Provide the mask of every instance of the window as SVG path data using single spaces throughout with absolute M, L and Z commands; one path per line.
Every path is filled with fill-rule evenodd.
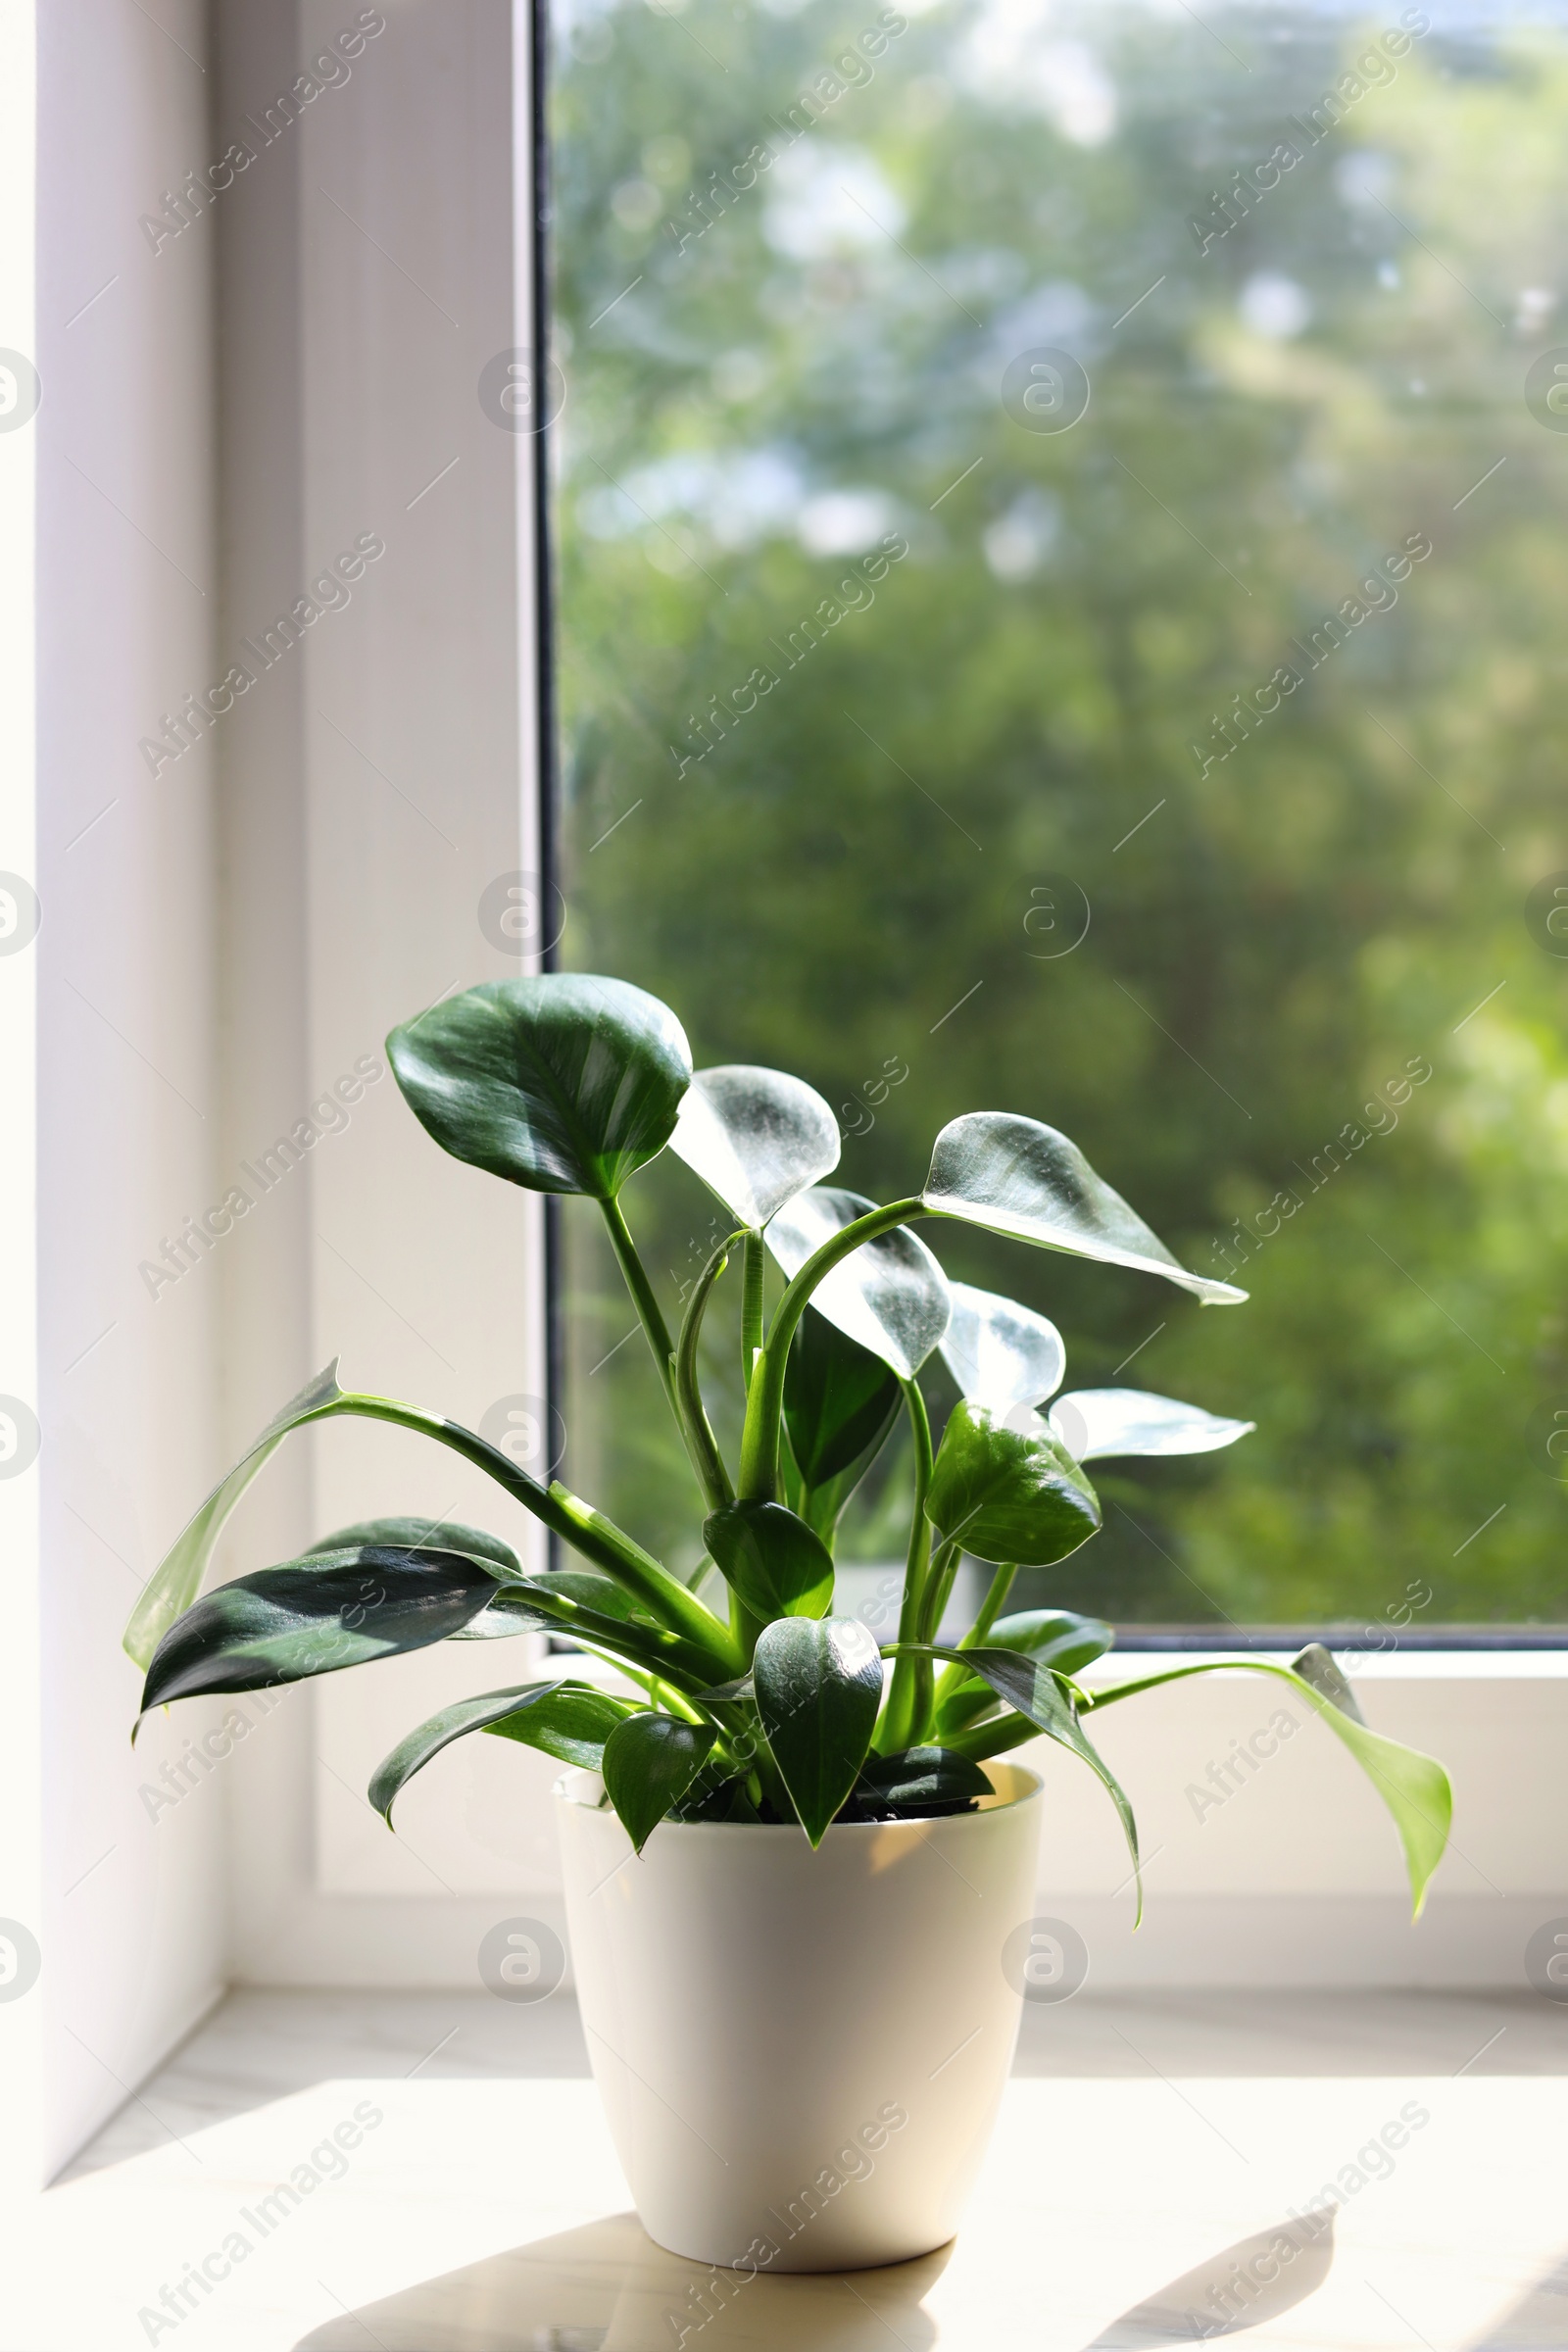
M 1231 1453 L 1103 1467 L 1104 1535 L 1050 1577 L 1050 1597 L 1135 1625 L 1480 1625 L 1561 1620 L 1556 1430 L 1568 1429 L 1565 664 L 1568 324 L 1559 232 L 1568 183 L 1568 13 L 1561 7 L 1342 8 L 953 0 L 938 8 L 575 0 L 556 17 L 551 105 L 556 351 L 568 388 L 555 442 L 565 961 L 647 985 L 682 1014 L 699 1062 L 753 1059 L 798 1069 L 843 1109 L 841 1182 L 877 1199 L 916 1188 L 937 1127 L 964 1108 L 1011 1107 L 1063 1128 L 1191 1266 L 1246 1284 L 1250 1307 L 1209 1313 L 1161 1285 L 933 1226 L 948 1268 L 1052 1313 L 1067 1338 L 1069 1386 L 1136 1384 L 1259 1423 Z M 675 1446 L 656 1449 L 651 1369 L 590 1218 L 566 1205 L 567 1413 L 572 1480 L 642 1536 L 695 1560 L 696 1516 Z M 696 1181 L 661 1161 L 627 1203 L 672 1297 L 719 1233 Z M 869 1561 L 903 1549 L 871 1485 L 844 1545 Z

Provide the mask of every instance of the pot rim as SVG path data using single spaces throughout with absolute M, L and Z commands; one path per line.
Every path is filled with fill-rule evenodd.
M 982 1760 L 981 1768 L 993 1782 L 993 1800 L 982 1799 L 976 1811 L 910 1816 L 895 1821 L 831 1824 L 822 1842 L 832 1838 L 882 1837 L 890 1833 L 924 1832 L 936 1827 L 977 1823 L 1039 1801 L 1045 1786 L 1040 1775 L 1024 1765 L 998 1758 Z M 552 1794 L 559 1803 L 618 1819 L 605 1801 L 603 1776 L 590 1768 L 571 1766 L 553 1784 Z M 797 1839 L 805 1835 L 799 1824 L 671 1822 L 667 1819 L 657 1825 L 662 1834 L 701 1835 L 721 1833 L 755 1838 L 761 1835 Z M 1005 1773 L 1014 1786 L 1005 1790 L 997 1785 L 997 1772 Z

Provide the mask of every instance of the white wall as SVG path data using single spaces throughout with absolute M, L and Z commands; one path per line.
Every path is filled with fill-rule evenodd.
M 109 2113 L 218 1991 L 224 1966 L 220 1825 L 183 1813 L 154 1834 L 126 1745 L 138 1678 L 117 1644 L 139 1577 L 216 1459 L 214 1302 L 185 1286 L 154 1304 L 137 1266 L 205 1196 L 216 1148 L 212 763 L 200 747 L 155 782 L 137 743 L 208 671 L 216 602 L 210 270 L 199 251 L 151 252 L 138 217 L 202 155 L 207 135 L 201 9 L 172 0 L 160 27 L 116 0 L 37 11 L 35 81 L 25 8 L 6 11 L 5 320 L 0 340 L 35 357 L 43 397 L 34 422 L 0 436 L 7 601 L 6 829 L 0 863 L 34 880 L 43 915 L 36 945 L 0 962 L 8 1083 L 5 1351 L 0 1387 L 35 1405 L 43 1439 L 35 1468 L 0 1486 L 7 1522 L 6 1770 L 0 1910 L 33 1929 L 44 1959 L 35 1992 L 0 2007 L 0 2061 L 32 2072 L 25 2128 L 3 2135 L 8 2163 L 24 2179 L 52 2169 Z M 35 502 L 36 638 L 31 648 L 12 607 L 27 584 Z M 29 314 L 24 288 L 34 233 L 37 286 Z M 35 108 L 35 176 L 26 167 Z

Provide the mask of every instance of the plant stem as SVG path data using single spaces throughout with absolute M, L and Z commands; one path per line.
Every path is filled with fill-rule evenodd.
M 682 1324 L 676 1357 L 675 1385 L 677 1416 L 710 1509 L 716 1509 L 733 1499 L 733 1488 L 703 1403 L 698 1369 L 698 1348 L 703 1318 L 713 1284 L 725 1268 L 736 1236 L 732 1235 L 714 1250 L 693 1288 Z
M 763 1240 L 760 1234 L 748 1232 L 745 1237 L 742 1316 L 742 1351 L 744 1388 L 749 1396 L 757 1352 L 763 1344 L 764 1272 L 765 1266 Z
M 945 1747 L 973 1761 L 980 1762 L 1040 1736 L 1039 1727 L 1023 1714 L 1009 1711 L 1001 1716 L 952 1733 L 942 1741 Z
M 698 1424 L 689 1421 L 683 1407 L 677 1373 L 677 1354 L 654 1292 L 617 1200 L 602 1200 L 600 1204 L 617 1259 L 647 1338 L 675 1422 L 710 1510 L 730 1497 L 729 1481 L 704 1414 Z
M 347 1413 L 391 1423 L 447 1445 L 490 1476 L 539 1520 L 648 1606 L 653 1615 L 711 1658 L 717 1681 L 738 1674 L 746 1667 L 726 1627 L 703 1602 L 620 1529 L 556 1481 L 546 1490 L 499 1449 L 460 1425 L 387 1398 L 356 1394 L 338 1399 L 318 1418 Z
M 755 1363 L 748 1397 L 737 1488 L 744 1499 L 777 1499 L 779 1439 L 785 1366 L 796 1327 L 814 1290 L 832 1268 L 865 1242 L 917 1216 L 932 1214 L 916 1197 L 874 1209 L 831 1237 L 809 1258 L 787 1288 L 772 1320 L 764 1348 Z
M 982 1644 L 1002 1611 L 1017 1573 L 1016 1564 L 1004 1563 L 997 1567 L 984 1602 L 972 1625 L 960 1638 L 957 1646 L 961 1649 L 972 1649 Z M 954 1663 L 947 1666 L 937 1684 L 934 1696 L 934 1708 L 939 1711 L 943 1701 L 967 1678 L 966 1670 L 960 1665 Z
M 913 1504 L 901 1607 L 899 1642 L 917 1642 L 925 1582 L 930 1560 L 932 1529 L 925 1507 L 933 1466 L 933 1448 L 929 1420 L 917 1381 L 902 1383 L 913 1434 L 915 1470 Z M 873 1741 L 878 1753 L 893 1754 L 913 1743 L 917 1722 L 931 1702 L 932 1662 L 902 1653 L 896 1660 L 883 1719 Z
M 617 1200 L 606 1199 L 600 1201 L 608 1232 L 671 1405 L 679 1418 L 675 1393 L 675 1354 L 670 1335 Z

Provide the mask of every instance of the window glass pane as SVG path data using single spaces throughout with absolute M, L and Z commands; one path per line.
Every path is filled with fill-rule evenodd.
M 754 1059 L 800 1071 L 843 1110 L 842 1181 L 879 1200 L 919 1188 L 933 1133 L 960 1110 L 1008 1107 L 1063 1128 L 1191 1266 L 1248 1286 L 1247 1308 L 1209 1312 L 1162 1284 L 931 1225 L 949 1270 L 1045 1308 L 1066 1334 L 1069 1388 L 1135 1383 L 1260 1425 L 1230 1453 L 1102 1467 L 1105 1534 L 1050 1577 L 1051 1597 L 1132 1621 L 1560 1621 L 1562 1503 L 1549 1440 L 1568 1425 L 1568 1164 L 1565 487 L 1568 483 L 1568 7 L 1245 7 L 971 0 L 916 9 L 573 2 L 557 20 L 554 99 L 556 330 L 569 392 L 556 439 L 567 961 L 647 985 L 678 1009 L 701 1062 Z M 694 1557 L 699 1511 L 589 1210 L 567 1205 L 572 1477 L 648 1539 Z M 626 1199 L 671 1304 L 718 1230 L 696 1180 L 662 1162 Z M 867 1559 L 903 1548 L 872 1496 L 846 1541 Z

